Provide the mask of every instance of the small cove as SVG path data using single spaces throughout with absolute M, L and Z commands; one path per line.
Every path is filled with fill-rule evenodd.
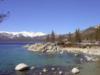
M 40 68 L 41 68 L 47 65 L 52 66 L 61 67 L 59 68 L 63 67 L 70 68 L 68 69 L 69 71 L 72 67 L 76 67 L 79 66 L 81 71 L 79 74 L 80 75 L 99 75 L 100 73 L 100 62 L 96 62 L 90 63 L 92 62 L 86 63 L 80 63 L 79 59 L 81 59 L 76 57 L 72 54 L 58 54 L 52 55 L 42 54 L 31 52 L 27 50 L 24 47 L 23 49 L 23 45 L 10 44 L 8 45 L 0 45 L 0 75 L 30 75 L 35 71 L 30 71 L 29 73 L 23 72 L 25 73 L 19 73 L 17 72 L 16 74 L 16 71 L 14 69 L 16 65 L 23 62 L 24 63 L 28 64 L 30 66 L 34 66 Z M 93 71 L 93 73 L 91 72 L 89 71 Z

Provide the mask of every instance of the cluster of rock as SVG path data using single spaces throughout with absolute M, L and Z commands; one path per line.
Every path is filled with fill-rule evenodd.
M 83 54 L 83 58 L 80 58 L 80 61 L 86 60 L 85 61 L 90 62 L 92 61 L 92 62 L 99 61 L 100 59 L 97 56 L 95 57 L 95 55 L 100 55 L 100 51 L 99 48 L 96 48 L 94 49 L 92 48 L 92 49 L 87 49 L 87 48 L 86 49 L 83 49 L 83 48 L 63 48 L 56 44 L 56 43 L 45 43 L 45 44 L 42 44 L 42 43 L 37 43 L 37 44 L 27 45 L 25 46 L 28 50 L 35 52 L 37 51 L 37 52 L 41 52 L 41 53 L 55 54 L 56 53 L 62 54 L 66 52 L 66 53 L 72 53 L 75 54 L 75 56 L 78 56 L 78 55 Z M 84 59 L 83 59 L 84 58 Z
M 85 58 L 87 62 L 91 62 L 92 61 L 93 62 L 100 61 L 100 57 L 89 55 L 84 55 Z
M 24 46 L 29 50 L 32 51 L 36 51 L 44 53 L 55 53 L 60 52 L 61 54 L 62 51 L 60 47 L 55 43 L 46 43 L 44 44 L 40 43 L 36 43 L 38 44 L 28 45 Z
M 94 48 L 95 47 L 91 48 L 80 48 L 68 47 L 64 47 L 66 48 L 61 47 L 55 43 L 43 43 L 45 44 L 41 43 L 35 43 L 37 44 L 28 45 L 24 46 L 29 50 L 32 51 L 36 52 L 35 51 L 39 52 L 48 53 L 58 53 L 62 54 L 62 53 L 66 52 L 70 53 L 68 52 L 73 53 L 82 53 L 92 55 L 99 55 L 100 57 L 100 47 Z
M 23 71 L 31 69 L 35 69 L 35 66 L 34 68 L 30 68 L 27 64 L 23 63 L 19 63 L 21 64 L 16 65 L 15 70 L 18 71 Z M 72 68 L 70 72 L 73 74 L 76 74 L 80 72 L 80 71 L 77 67 L 73 67 L 75 68 Z M 47 68 L 43 68 L 43 70 L 41 70 L 45 73 L 48 72 Z M 63 74 L 63 71 L 59 70 L 58 74 L 59 72 L 59 75 L 61 75 Z M 54 71 L 55 69 L 55 67 L 52 67 L 51 70 Z M 32 67 L 33 67 L 33 66 L 32 65 Z

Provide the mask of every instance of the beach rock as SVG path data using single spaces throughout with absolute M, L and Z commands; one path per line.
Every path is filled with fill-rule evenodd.
M 95 62 L 96 61 L 100 61 L 100 59 L 99 58 L 95 58 L 91 60 Z
M 51 70 L 55 70 L 54 66 L 53 68 L 52 66 Z
M 61 52 L 60 50 L 60 54 L 63 54 L 64 53 L 63 49 Z
M 42 75 L 42 72 L 40 72 L 39 75 Z
M 70 71 L 74 74 L 76 74 L 80 72 L 81 71 L 77 68 L 74 68 Z
M 48 71 L 47 70 L 46 68 L 43 68 L 43 71 L 44 73 Z
M 30 68 L 32 70 L 36 68 L 33 66 Z
M 18 64 L 15 68 L 15 70 L 20 71 L 28 70 L 29 68 L 29 66 L 27 64 L 22 63 Z
M 50 42 L 43 44 L 41 43 L 29 45 L 26 45 L 26 48 L 31 51 L 36 51 L 44 53 L 55 53 L 60 52 L 60 54 L 63 54 L 63 51 L 60 51 L 60 47 L 55 43 L 48 43 Z
M 87 62 L 93 61 L 91 62 L 99 61 L 99 58 L 94 56 L 93 56 L 86 55 L 84 56 Z
M 89 63 L 90 60 L 91 62 L 93 58 L 89 56 L 86 55 L 84 56 Z
M 81 55 L 78 53 L 73 54 L 77 57 L 79 57 Z
M 83 58 L 80 58 L 80 61 L 81 63 L 85 61 L 84 60 Z
M 63 72 L 64 71 L 59 71 L 59 75 L 61 75 Z

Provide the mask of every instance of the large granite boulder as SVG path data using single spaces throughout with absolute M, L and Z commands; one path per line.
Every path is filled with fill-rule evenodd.
M 55 53 L 60 52 L 61 49 L 60 48 L 56 43 L 48 43 L 50 42 L 43 44 L 42 43 L 34 44 L 27 46 L 26 48 L 31 51 L 38 51 L 44 53 Z M 62 52 L 61 51 L 61 53 L 62 53 Z
M 76 74 L 80 72 L 80 70 L 76 67 L 77 68 L 74 68 L 70 71 L 74 74 Z
M 18 64 L 15 68 L 15 70 L 20 71 L 28 70 L 29 68 L 29 66 L 27 64 L 22 63 Z

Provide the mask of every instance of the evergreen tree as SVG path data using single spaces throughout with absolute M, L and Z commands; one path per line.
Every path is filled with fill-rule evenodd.
M 100 25 L 96 28 L 95 35 L 95 39 L 96 41 L 100 41 Z
M 50 41 L 53 42 L 55 42 L 55 32 L 53 30 L 51 33 L 51 37 Z
M 80 43 L 81 41 L 81 37 L 80 30 L 78 29 L 76 29 L 75 34 L 75 42 L 76 42 Z
M 46 37 L 45 41 L 48 42 L 50 42 L 50 37 L 49 33 Z
M 68 41 L 72 42 L 73 41 L 72 36 L 72 35 L 69 31 L 68 37 Z
M 63 35 L 59 35 L 58 39 L 56 40 L 60 43 L 63 42 L 64 38 L 64 36 Z

